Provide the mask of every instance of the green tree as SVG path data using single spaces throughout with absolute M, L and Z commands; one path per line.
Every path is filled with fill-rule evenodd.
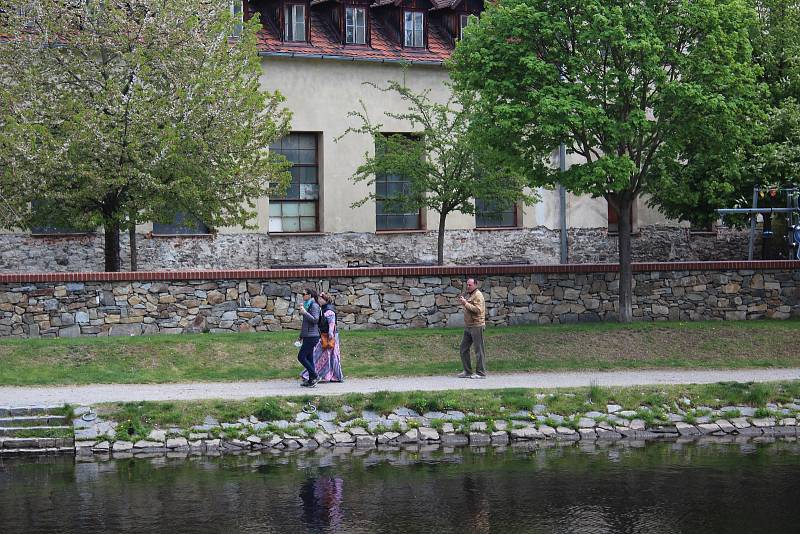
M 782 185 L 796 180 L 800 173 L 800 154 L 797 143 L 800 138 L 800 108 L 797 103 L 800 98 L 800 4 L 792 0 L 755 0 L 757 24 L 752 27 L 750 37 L 753 48 L 753 61 L 761 68 L 757 80 L 767 88 L 761 101 L 766 112 L 758 124 L 750 123 L 750 139 L 727 157 L 735 160 L 735 165 L 728 165 L 729 172 L 715 172 L 715 165 L 708 172 L 700 166 L 679 169 L 655 191 L 652 200 L 669 216 L 702 225 L 708 224 L 719 218 L 714 209 L 726 207 L 750 207 L 754 185 Z M 749 218 L 730 216 L 725 219 L 732 224 L 742 224 Z
M 505 152 L 518 168 L 527 170 L 541 186 L 559 182 L 575 193 L 603 197 L 621 214 L 619 224 L 620 301 L 618 318 L 625 323 L 632 319 L 631 206 L 641 194 L 655 192 L 678 171 L 714 170 L 723 176 L 739 173 L 741 143 L 750 139 L 753 122 L 760 114 L 756 67 L 751 60 L 751 47 L 748 34 L 754 23 L 755 13 L 743 0 L 509 0 L 488 6 L 479 23 L 468 28 L 452 59 L 454 79 L 457 89 L 478 94 L 477 129 L 485 143 Z M 563 174 L 549 164 L 551 153 L 562 141 L 578 160 Z
M 252 227 L 256 198 L 285 187 L 290 179 L 284 159 L 266 151 L 269 144 L 287 131 L 290 115 L 282 106 L 282 95 L 261 90 L 259 80 L 262 73 L 256 47 L 257 17 L 242 24 L 233 17 L 228 0 L 131 0 L 126 2 L 41 0 L 26 2 L 0 0 L 4 15 L 0 32 L 8 38 L 0 48 L 0 92 L 5 106 L 0 112 L 0 190 L 19 215 L 15 221 L 2 221 L 25 227 L 35 224 L 36 214 L 30 201 L 38 200 L 68 216 L 73 226 L 105 229 L 105 270 L 120 270 L 119 231 L 146 220 L 169 221 L 177 211 L 187 213 L 212 227 L 235 224 Z
M 753 35 L 754 59 L 763 69 L 761 80 L 769 89 L 769 114 L 765 135 L 751 158 L 751 171 L 754 183 L 781 185 L 800 181 L 800 4 L 793 0 L 756 0 L 759 24 Z
M 412 212 L 422 209 L 431 209 L 439 214 L 437 248 L 437 262 L 442 265 L 446 217 L 453 212 L 475 214 L 474 199 L 479 198 L 500 209 L 518 202 L 530 204 L 537 198 L 526 190 L 527 183 L 521 174 L 515 172 L 491 151 L 476 143 L 471 121 L 475 104 L 474 100 L 453 95 L 445 104 L 430 100 L 430 89 L 417 93 L 397 81 L 389 81 L 385 87 L 367 84 L 378 90 L 398 95 L 408 106 L 405 112 L 398 113 L 386 112 L 386 116 L 406 122 L 413 131 L 412 135 L 384 135 L 383 124 L 371 122 L 365 107 L 349 114 L 360 122 L 360 126 L 348 129 L 345 133 L 367 134 L 375 139 L 375 153 L 365 153 L 365 159 L 352 178 L 356 182 L 367 182 L 373 192 L 352 205 L 357 207 L 377 198 L 375 188 L 376 176 L 399 175 L 408 180 L 408 188 L 381 199 L 390 210 L 398 212 Z

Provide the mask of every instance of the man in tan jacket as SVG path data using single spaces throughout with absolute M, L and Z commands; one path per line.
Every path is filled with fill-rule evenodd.
M 482 379 L 486 377 L 485 359 L 483 335 L 485 327 L 485 300 L 474 279 L 470 278 L 466 282 L 466 293 L 458 298 L 463 310 L 465 327 L 460 348 L 460 353 L 463 367 L 463 371 L 458 376 L 462 378 Z M 476 355 L 476 374 L 472 373 L 470 349 L 474 345 Z

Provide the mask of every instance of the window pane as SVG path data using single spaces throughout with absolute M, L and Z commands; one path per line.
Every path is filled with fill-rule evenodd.
M 305 40 L 305 6 L 300 5 L 296 5 L 295 8 L 295 40 L 300 41 Z
M 315 184 L 300 184 L 299 198 L 305 200 L 316 200 L 318 197 L 318 186 Z
M 316 164 L 316 154 L 315 150 L 311 149 L 302 149 L 296 151 L 296 158 L 294 161 L 295 163 L 308 164 Z
M 299 212 L 301 216 L 312 217 L 316 217 L 316 203 L 310 202 L 304 202 L 299 205 Z
M 296 167 L 298 179 L 301 184 L 317 184 L 317 171 L 316 167 Z
M 366 10 L 362 8 L 358 8 L 357 10 L 356 8 L 356 25 L 361 28 L 365 27 L 365 16 Z
M 295 143 L 295 148 L 302 149 L 311 150 L 315 150 L 316 146 L 316 134 L 290 134 L 290 137 L 292 137 Z
M 299 215 L 299 207 L 297 203 L 293 202 L 284 202 L 282 208 L 282 215 L 285 217 L 289 217 L 293 216 L 295 217 Z
M 300 230 L 299 218 L 295 217 L 289 218 L 284 217 L 282 220 L 283 230 L 281 231 L 288 232 L 296 232 Z
M 281 203 L 279 202 L 270 202 L 269 205 L 269 213 L 270 217 L 277 216 L 279 217 L 281 214 Z
M 352 26 L 354 23 L 354 8 L 350 7 L 346 7 L 346 25 Z
M 300 231 L 316 231 L 316 219 L 313 217 L 300 217 Z
M 356 43 L 360 44 L 364 44 L 366 43 L 365 36 L 365 28 L 363 27 L 358 27 L 356 31 Z
M 283 230 L 282 222 L 281 218 L 277 217 L 270 217 L 269 222 L 269 232 L 282 232 Z

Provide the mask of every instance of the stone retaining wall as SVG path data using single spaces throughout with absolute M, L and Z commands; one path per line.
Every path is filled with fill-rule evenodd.
M 311 286 L 333 293 L 342 329 L 461 326 L 464 320 L 457 300 L 467 276 L 477 277 L 487 302 L 487 320 L 490 325 L 541 324 L 616 320 L 619 282 L 616 265 L 504 266 L 224 271 L 0 275 L 0 337 L 63 337 L 168 333 L 277 331 L 300 328 L 298 308 L 303 287 Z M 636 264 L 633 316 L 639 320 L 782 319 L 800 316 L 800 261 L 671 264 Z
M 218 269 L 262 269 L 275 265 L 378 266 L 389 263 L 431 263 L 436 261 L 437 232 L 417 233 L 347 233 L 327 235 L 279 236 L 264 234 L 220 234 L 197 237 L 150 237 L 142 233 L 137 237 L 139 270 Z M 559 264 L 559 231 L 539 227 L 489 231 L 447 230 L 444 247 L 446 264 L 462 265 L 514 260 L 538 264 Z M 21 234 L 0 234 L 0 272 L 17 272 L 23 266 L 29 272 L 74 272 L 103 270 L 103 235 L 37 237 Z M 634 261 L 692 261 L 739 260 L 747 258 L 748 234 L 744 232 L 729 230 L 718 233 L 695 234 L 680 226 L 643 226 L 632 238 Z M 603 228 L 569 230 L 569 257 L 571 263 L 618 262 L 616 237 Z M 123 234 L 121 250 L 123 270 L 130 265 L 127 233 Z M 761 250 L 760 240 L 756 247 L 756 259 Z

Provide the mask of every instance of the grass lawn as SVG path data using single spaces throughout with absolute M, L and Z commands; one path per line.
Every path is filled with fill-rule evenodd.
M 714 321 L 691 323 L 642 323 L 622 325 L 616 323 L 488 328 L 486 335 L 487 364 L 491 372 L 662 368 L 715 368 L 800 367 L 798 344 L 800 321 L 766 321 L 726 322 Z M 9 340 L 0 341 L 0 385 L 29 385 L 115 383 L 157 383 L 187 381 L 229 381 L 295 377 L 300 369 L 293 343 L 297 332 L 281 333 L 169 335 L 120 338 L 92 338 Z M 430 375 L 456 372 L 460 366 L 458 351 L 461 334 L 460 329 L 408 329 L 392 330 L 346 331 L 341 333 L 342 361 L 345 374 L 352 377 Z

